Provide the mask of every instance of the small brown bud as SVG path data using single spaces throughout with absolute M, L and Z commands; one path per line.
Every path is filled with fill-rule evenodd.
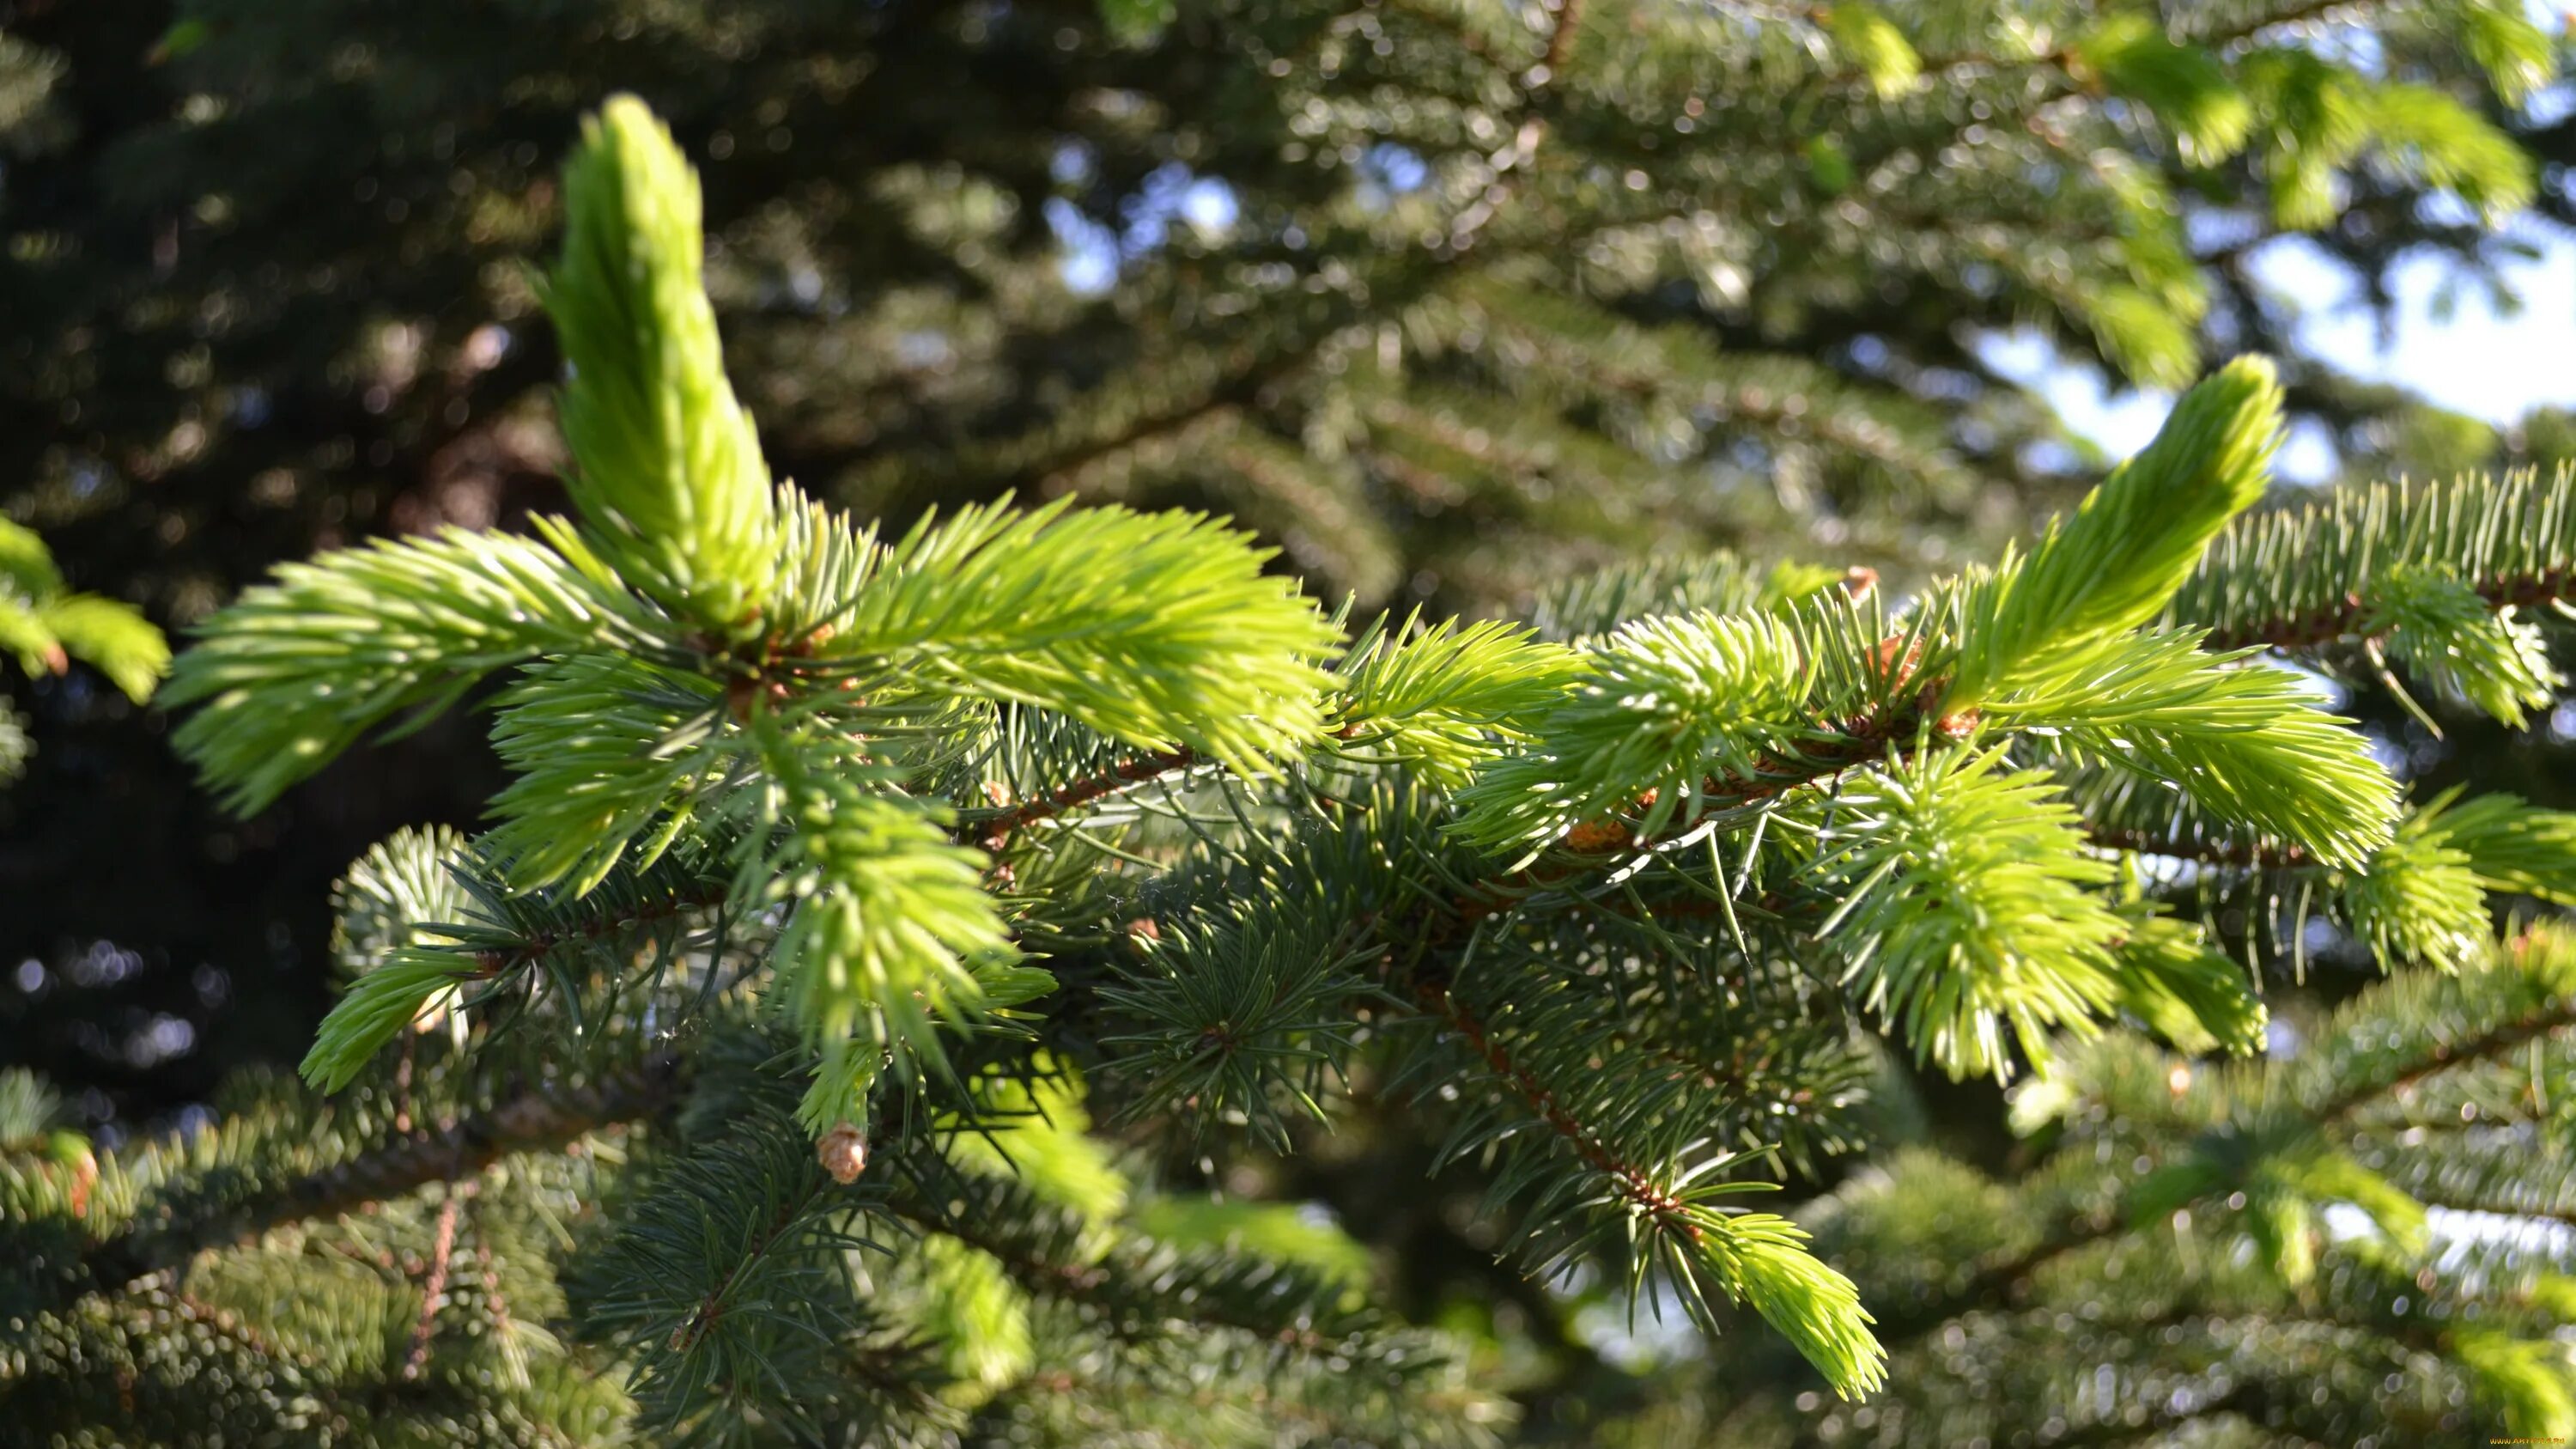
M 1140 941 L 1159 941 L 1161 937 L 1157 923 L 1151 917 L 1140 917 L 1128 923 L 1127 930 L 1131 937 Z
M 1875 648 L 1874 657 L 1879 668 L 1889 674 L 1893 685 L 1900 686 L 1912 680 L 1921 660 L 1920 640 L 1910 642 L 1906 635 L 1893 635 L 1881 640 Z
M 1874 591 L 1879 581 L 1879 575 L 1876 570 L 1866 566 L 1854 565 L 1847 569 L 1841 582 L 1842 586 L 1848 595 L 1855 600 L 1867 599 Z
M 1599 853 L 1629 844 L 1633 833 L 1628 823 L 1616 820 L 1598 819 L 1580 823 L 1573 827 L 1564 838 L 1563 848 L 1578 853 Z
M 817 1161 L 836 1182 L 846 1185 L 856 1180 L 865 1169 L 868 1158 L 868 1142 L 863 1132 L 853 1124 L 845 1122 L 832 1128 L 817 1141 Z
M 1006 786 L 1000 782 L 988 780 L 983 783 L 982 792 L 990 803 L 997 808 L 1007 808 L 1011 803 L 1011 796 Z

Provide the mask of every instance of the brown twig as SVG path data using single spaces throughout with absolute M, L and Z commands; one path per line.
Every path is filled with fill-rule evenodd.
M 2275 842 L 2197 839 L 2107 826 L 2090 826 L 2086 833 L 2091 844 L 2103 849 L 2238 867 L 2294 868 L 2314 864 L 2314 858 L 2299 845 Z
M 401 1375 L 405 1381 L 417 1381 L 425 1370 L 438 1311 L 443 1304 L 452 1257 L 462 1192 L 452 1188 L 444 1198 L 434 1231 L 432 1251 L 422 1285 L 422 1302 Z
M 1550 79 L 1559 73 L 1570 57 L 1579 30 L 1584 0 L 1558 0 L 1557 13 L 1542 60 Z
M 1668 1227 L 1680 1229 L 1694 1244 L 1702 1241 L 1703 1229 L 1690 1217 L 1687 1205 L 1667 1192 L 1645 1172 L 1617 1156 L 1595 1131 L 1567 1110 L 1555 1094 L 1491 1036 L 1483 1024 L 1452 992 L 1427 984 L 1415 993 L 1422 1010 L 1449 1025 L 1582 1159 L 1611 1180 L 1621 1195 Z
M 965 828 L 987 851 L 1000 852 L 1015 832 L 1126 788 L 1198 764 L 1202 757 L 1187 747 L 1132 758 L 1102 774 L 1075 781 L 991 818 L 969 822 Z

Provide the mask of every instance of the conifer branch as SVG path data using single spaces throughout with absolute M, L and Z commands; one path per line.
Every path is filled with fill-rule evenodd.
M 2381 646 L 2433 676 L 2546 672 L 2511 612 L 2576 601 L 2576 474 L 2563 468 L 2547 479 L 2528 471 L 2497 478 L 2473 473 L 2441 484 L 2385 483 L 2338 489 L 2314 502 L 2241 516 L 2213 543 L 2173 599 L 2168 618 L 2178 626 L 2205 630 L 2204 647 L 2223 650 L 2266 647 L 2285 652 L 2315 651 L 2339 644 Z M 2493 680 L 2462 677 L 2445 681 L 2508 723 L 2529 700 L 2526 686 L 2492 698 Z
M 1917 1308 L 1890 1312 L 1882 1319 L 1881 1338 L 1892 1348 L 1918 1340 L 1963 1315 L 2019 1297 L 2036 1273 L 2070 1254 L 2112 1238 L 2129 1226 L 2125 1201 L 2064 1221 L 2022 1250 L 1977 1271 L 1964 1286 Z M 2339 1127 L 2368 1107 L 2434 1075 L 2495 1057 L 2576 1023 L 2576 996 L 2561 994 L 2526 1013 L 2455 1043 L 2437 1043 L 2426 1055 L 2389 1077 L 2357 1083 L 2324 1099 L 2303 1114 L 2322 1127 Z
M 2306 614 L 2245 621 L 2208 633 L 2202 647 L 2219 652 L 2265 647 L 2284 653 L 2298 653 L 2337 644 L 2360 644 L 2388 637 L 2399 627 L 2392 623 L 2373 623 L 2373 611 L 2358 592 L 2347 592 L 2338 604 Z M 2488 577 L 2470 585 L 2490 609 L 2524 608 L 2576 600 L 2576 569 L 2553 567 L 2525 575 Z
M 1012 835 L 1029 826 L 1061 815 L 1098 799 L 1202 762 L 1196 750 L 1185 748 L 1138 755 L 1104 772 L 1075 781 L 993 816 L 971 821 L 961 828 L 961 834 L 972 836 L 986 851 L 998 853 L 1007 846 Z
M 1664 1230 L 1677 1232 L 1697 1245 L 1705 1234 L 1685 1204 L 1661 1187 L 1646 1171 L 1617 1157 L 1594 1129 L 1568 1112 L 1556 1096 L 1494 1038 L 1473 1013 L 1448 990 L 1426 983 L 1414 996 L 1423 1011 L 1456 1032 L 1509 1088 L 1584 1161 L 1604 1175 L 1620 1196 L 1652 1217 Z
M 2310 1109 L 2318 1122 L 2341 1123 L 2380 1100 L 2400 1094 L 2431 1077 L 2466 1064 L 2492 1059 L 2576 1023 L 2576 995 L 2562 995 L 2524 1016 L 2499 1023 L 2464 1040 L 2436 1042 L 2421 1060 L 2384 1079 L 2355 1081 L 2345 1089 L 2327 1097 Z
M 470 1182 L 512 1153 L 558 1150 L 586 1136 L 648 1116 L 675 1100 L 686 1079 L 686 1060 L 673 1052 L 662 1053 L 582 1087 L 532 1086 L 480 1112 L 454 1118 L 433 1130 L 397 1137 L 340 1165 L 308 1174 L 246 1203 L 194 1217 L 173 1216 L 128 1227 L 83 1249 L 77 1271 L 62 1284 L 62 1302 L 93 1291 L 113 1293 L 182 1265 L 202 1250 L 249 1242 L 290 1223 L 362 1212 L 434 1184 Z
M 1133 1336 L 1144 1329 L 1144 1321 L 1167 1313 L 1201 1325 L 1243 1331 L 1282 1348 L 1317 1354 L 1349 1343 L 1356 1331 L 1370 1321 L 1366 1315 L 1339 1314 L 1338 1334 L 1316 1326 L 1303 1315 L 1254 1312 L 1223 1291 L 1198 1293 L 1175 1305 L 1139 1292 L 1128 1280 L 1139 1261 L 1153 1254 L 1123 1243 L 1104 1256 L 1080 1259 L 1048 1254 L 1026 1236 L 1007 1232 L 996 1214 L 973 1210 L 953 1211 L 914 1190 L 896 1194 L 883 1209 L 920 1227 L 962 1243 L 998 1261 L 1011 1278 L 1029 1291 L 1075 1304 L 1098 1314 L 1113 1333 Z M 1263 1306 L 1285 1310 L 1285 1302 L 1270 1302 Z

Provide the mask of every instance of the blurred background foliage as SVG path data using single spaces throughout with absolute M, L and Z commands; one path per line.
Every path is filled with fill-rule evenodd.
M 728 360 L 780 476 L 889 520 L 1008 492 L 1220 510 L 1261 531 L 1321 592 L 1440 611 L 1508 612 L 1567 569 L 1718 546 L 1910 579 L 1987 551 L 2100 476 L 2098 452 L 1992 358 L 1997 338 L 2037 339 L 2051 366 L 2168 388 L 2238 350 L 2280 357 L 2301 436 L 2338 476 L 2440 475 L 2576 458 L 2576 414 L 2543 410 L 2508 428 L 2437 409 L 2314 353 L 2258 262 L 2288 235 L 2386 308 L 2396 268 L 2438 259 L 2470 287 L 2505 288 L 2537 235 L 2576 221 L 2576 107 L 2521 5 L 2172 4 L 2164 32 L 2121 5 L 1950 0 L 1909 7 L 1894 45 L 1866 10 L 1669 0 L 1511 5 L 1425 0 L 1195 0 L 1174 10 L 1077 0 L 484 0 L 0 0 L 0 506 L 49 540 L 72 588 L 125 599 L 180 632 L 272 563 L 375 534 L 499 526 L 563 505 L 548 393 L 558 365 L 523 266 L 559 226 L 554 170 L 583 110 L 618 88 L 649 98 L 702 168 Z M 470 823 L 500 781 L 472 714 L 354 756 L 252 822 L 224 820 L 166 750 L 164 718 L 81 667 L 5 679 L 35 751 L 0 802 L 0 1036 L 103 1135 L 195 1107 L 228 1068 L 296 1059 L 328 1001 L 328 885 L 366 845 L 403 823 Z M 1545 1353 L 1596 1364 L 1627 1350 L 1491 1259 L 1471 1192 L 1424 1191 L 1407 1125 L 1388 1121 L 1319 1145 L 1267 1191 L 1329 1203 L 1393 1263 L 1410 1307 L 1485 1317 Z M 2576 804 L 2567 728 L 2512 735 L 2463 715 L 2436 736 L 2384 698 L 2354 701 L 2410 772 Z M 1926 1086 L 1883 1110 L 1999 1169 L 2015 1149 L 1990 1088 Z

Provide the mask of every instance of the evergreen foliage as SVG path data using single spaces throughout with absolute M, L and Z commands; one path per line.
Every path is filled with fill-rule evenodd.
M 116 689 L 138 703 L 150 696 L 169 665 L 170 653 L 161 633 L 129 603 L 69 589 L 47 544 L 32 530 L 0 516 L 0 645 L 28 675 L 63 675 L 75 659 L 103 674 Z M 33 748 L 17 711 L 0 698 L 0 782 L 16 777 Z
M 2370 735 L 2337 713 L 2364 687 L 2528 728 L 2556 700 L 2544 623 L 2569 589 L 2568 475 L 2362 488 L 2259 512 L 2268 459 L 2296 393 L 2266 363 L 2229 363 L 2181 398 L 2168 429 L 2024 549 L 1884 589 L 1871 571 L 1673 556 L 1580 579 L 1530 608 L 1528 625 L 1380 609 L 1420 550 L 1391 494 L 1508 521 L 1442 561 L 1496 577 L 1675 517 L 1708 521 L 1673 463 L 1774 481 L 1790 518 L 1852 558 L 1928 563 L 1898 521 L 2046 431 L 2026 414 L 1994 420 L 1990 452 L 1947 435 L 1908 379 L 1956 354 L 1894 334 L 1883 368 L 1712 347 L 1651 303 L 1752 266 L 1728 223 L 1668 225 L 1674 201 L 1783 201 L 1771 274 L 1840 325 L 1852 270 L 1977 301 L 1941 316 L 2035 318 L 2140 380 L 2196 375 L 2207 304 L 2178 226 L 2192 187 L 2243 174 L 2266 190 L 2274 224 L 2321 224 L 2356 190 L 2439 187 L 2471 206 L 2511 207 L 2531 191 L 2521 154 L 2446 84 L 2300 40 L 2304 5 L 2211 5 L 2159 24 L 2137 9 L 1114 11 L 1135 54 L 1235 45 L 1298 117 L 1306 156 L 1402 131 L 1426 195 L 1307 214 L 1337 271 L 1233 256 L 1207 292 L 1194 254 L 1139 262 L 1172 328 L 1108 383 L 968 443 L 918 427 L 831 481 L 891 513 L 928 481 L 1231 505 L 1289 549 L 1342 612 L 1264 567 L 1279 561 L 1204 515 L 969 502 L 879 534 L 775 478 L 720 360 L 695 174 L 636 101 L 612 101 L 584 129 L 564 184 L 564 256 L 543 282 L 566 372 L 570 517 L 328 551 L 206 620 L 164 698 L 190 713 L 177 745 L 233 810 L 254 813 L 367 737 L 426 726 L 490 681 L 501 762 L 490 831 L 411 830 L 375 849 L 342 882 L 339 955 L 350 976 L 303 1080 L 242 1080 L 210 1122 L 130 1145 L 92 1145 L 29 1075 L 0 1075 L 0 1414 L 37 1442 L 742 1441 L 742 1444 L 1490 1444 L 1552 1423 L 1521 1423 L 1509 1368 L 1474 1324 L 1409 1322 L 1341 1227 L 1222 1188 L 1239 1169 L 1330 1155 L 1336 1124 L 1396 1115 L 1484 1199 L 1476 1230 L 1548 1287 L 1528 1303 L 1597 1302 L 1691 1331 L 1606 1441 L 2398 1441 L 2460 1434 L 2576 1435 L 2567 1249 L 2576 940 L 2539 911 L 2576 902 L 2576 821 L 2504 794 L 2412 794 Z M 1919 1146 L 1849 1172 L 1910 1074 L 2013 1082 L 2024 1172 L 2003 1179 Z M 2371 32 L 2406 58 L 2440 46 L 2521 96 L 2548 75 L 2548 47 L 2512 4 L 2402 11 Z M 2374 958 L 2385 977 L 2329 1014 L 2289 991 L 2319 940 Z M 1343 101 L 1373 79 L 1407 85 L 1404 125 L 1354 118 Z M 1812 132 L 1784 98 L 1828 95 L 1852 127 Z M 1919 227 L 1882 227 L 1907 206 L 1979 201 Z
M 2037 340 L 2113 381 L 2184 382 L 2236 351 L 2277 357 L 2295 436 L 2330 441 L 2356 473 L 2441 478 L 2563 456 L 2564 419 L 2494 429 L 2355 380 L 2274 289 L 2285 256 L 2320 257 L 2382 311 L 2430 261 L 2465 290 L 2506 283 L 2534 222 L 2566 221 L 2576 130 L 2561 115 L 2550 21 L 2505 4 L 2145 4 L 2140 0 L 1963 0 L 1816 6 L 1309 0 L 987 6 L 936 0 L 504 0 L 427 10 L 366 0 L 0 0 L 0 301 L 12 348 L 0 373 L 0 507 L 54 541 L 85 588 L 136 601 L 165 628 L 193 625 L 282 561 L 381 535 L 502 527 L 568 507 L 553 397 L 562 351 L 527 267 L 567 219 L 556 166 L 603 95 L 645 94 L 704 170 L 704 280 L 767 471 L 900 537 L 928 508 L 1062 497 L 1227 515 L 1353 616 L 1515 617 L 1560 574 L 1656 550 L 1867 565 L 1904 593 L 2071 505 L 2105 462 L 2058 423 L 2021 370 Z M 0 807 L 8 893 L 44 904 L 0 923 L 0 956 L 67 980 L 101 940 L 155 964 L 105 987 L 0 1002 L 88 1114 L 147 1119 L 201 1101 L 224 1066 L 291 1054 L 326 1000 L 324 880 L 401 822 L 473 822 L 501 776 L 473 716 L 455 711 L 244 826 L 203 806 L 152 715 L 106 690 L 11 680 L 47 749 Z M 195 1028 L 190 1050 L 135 1071 L 162 1016 Z
M 720 368 L 701 287 L 696 180 L 649 111 L 606 105 L 568 166 L 565 257 L 545 287 L 563 342 L 575 512 L 522 537 L 461 531 L 323 554 L 215 614 L 173 672 L 181 748 L 234 807 L 253 811 L 372 731 L 411 728 L 504 671 L 493 733 L 512 774 L 484 836 L 408 831 L 357 863 L 339 894 L 348 986 L 295 1082 L 243 1082 L 212 1125 L 106 1152 L 61 1130 L 40 1083 L 1 1078 L 0 1413 L 47 1442 L 1494 1443 L 1515 1419 L 1469 1335 L 1393 1313 L 1340 1233 L 1186 1187 L 1157 1149 L 1302 1155 L 1379 1102 L 1427 1122 L 1522 1270 L 1689 1323 L 1723 1442 L 2005 1439 L 2028 1404 L 2057 1405 L 2046 1435 L 2249 1439 L 2576 1429 L 2565 1245 L 2479 1230 L 2561 1217 L 2576 942 L 2556 923 L 2495 924 L 2499 906 L 2576 901 L 2576 825 L 2496 793 L 2408 801 L 2364 734 L 2260 647 L 2330 676 L 2351 648 L 2518 721 L 2555 675 L 2471 676 L 2564 590 L 2568 475 L 2253 512 L 2282 413 L 2271 367 L 2239 359 L 2188 392 L 2164 433 L 2030 546 L 1891 600 L 1866 573 L 1663 563 L 1569 586 L 1528 627 L 1328 614 L 1243 535 L 1194 514 L 971 505 L 887 539 L 773 480 Z M 2036 1168 L 2009 1184 L 1916 1151 L 1783 1215 L 1745 1203 L 1873 1140 L 1872 1099 L 1908 1056 L 1949 1077 L 2010 1081 Z M 2071 39 L 2064 63 L 2168 120 L 2206 161 L 2247 145 L 2245 82 L 2206 50 L 2108 21 Z M 2379 954 L 2388 978 L 2265 1056 L 2265 989 L 2323 921 Z M 1930 65 L 1883 14 L 1838 6 L 1829 36 L 1881 93 Z

